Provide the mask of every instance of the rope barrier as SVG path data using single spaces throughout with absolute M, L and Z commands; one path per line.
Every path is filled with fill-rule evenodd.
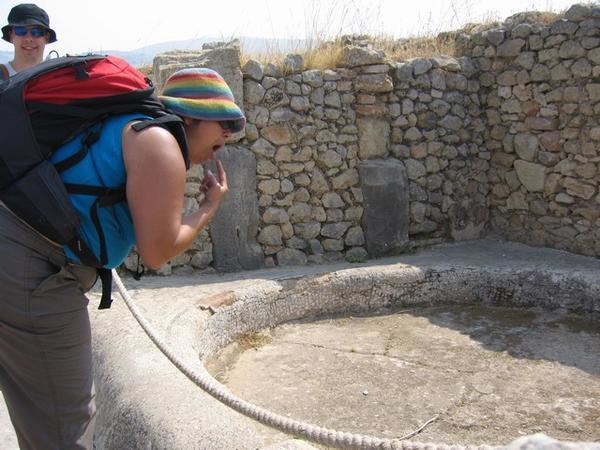
M 450 445 L 435 443 L 420 443 L 397 439 L 379 438 L 360 434 L 338 431 L 314 425 L 285 417 L 250 403 L 237 397 L 208 373 L 201 361 L 198 368 L 191 367 L 179 358 L 163 339 L 159 337 L 148 321 L 143 316 L 126 289 L 117 272 L 113 269 L 113 278 L 121 295 L 132 314 L 152 341 L 171 362 L 192 381 L 206 392 L 229 407 L 257 421 L 286 433 L 294 435 L 316 443 L 332 447 L 346 449 L 369 450 L 373 449 L 384 450 L 493 450 L 499 448 L 487 445 L 475 446 Z

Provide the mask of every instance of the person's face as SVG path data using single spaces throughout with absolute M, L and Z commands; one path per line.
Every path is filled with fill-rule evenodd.
M 10 33 L 11 41 L 15 48 L 15 58 L 23 62 L 38 63 L 42 61 L 45 46 L 48 41 L 49 37 L 48 31 L 39 26 L 14 26 Z
M 185 118 L 186 128 L 186 135 L 188 142 L 190 160 L 191 164 L 200 164 L 214 159 L 216 152 L 224 146 L 227 139 L 231 135 L 230 131 L 223 129 L 219 123 L 215 121 L 201 121 Z

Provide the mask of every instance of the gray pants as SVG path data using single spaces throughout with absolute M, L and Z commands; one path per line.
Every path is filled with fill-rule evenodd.
M 0 205 L 0 385 L 21 449 L 91 449 L 95 420 L 95 409 L 91 354 L 91 334 L 85 292 L 92 287 L 96 279 L 95 270 L 88 267 L 68 264 L 61 248 L 47 241 Z

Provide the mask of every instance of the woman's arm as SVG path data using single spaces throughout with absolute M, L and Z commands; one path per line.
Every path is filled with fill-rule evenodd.
M 184 251 L 193 243 L 198 234 L 213 217 L 227 188 L 226 176 L 221 164 L 217 161 L 217 177 L 209 173 L 204 178 L 201 189 L 206 195 L 197 211 L 182 218 L 183 203 L 186 179 L 185 163 L 176 140 L 167 130 L 159 127 L 151 127 L 137 133 L 128 126 L 123 133 L 123 156 L 127 173 L 127 200 L 132 216 L 135 231 L 137 248 L 144 263 L 151 268 L 157 268 Z

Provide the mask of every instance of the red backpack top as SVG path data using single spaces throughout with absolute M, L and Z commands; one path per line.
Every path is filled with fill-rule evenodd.
M 130 93 L 139 90 L 145 90 L 151 87 L 148 80 L 143 74 L 123 60 L 112 56 L 97 58 L 86 58 L 84 62 L 79 59 L 65 67 L 55 67 L 34 78 L 30 78 L 25 87 L 24 96 L 26 102 L 42 102 L 56 104 L 66 104 L 79 101 Z M 79 81 L 74 83 L 74 76 Z

